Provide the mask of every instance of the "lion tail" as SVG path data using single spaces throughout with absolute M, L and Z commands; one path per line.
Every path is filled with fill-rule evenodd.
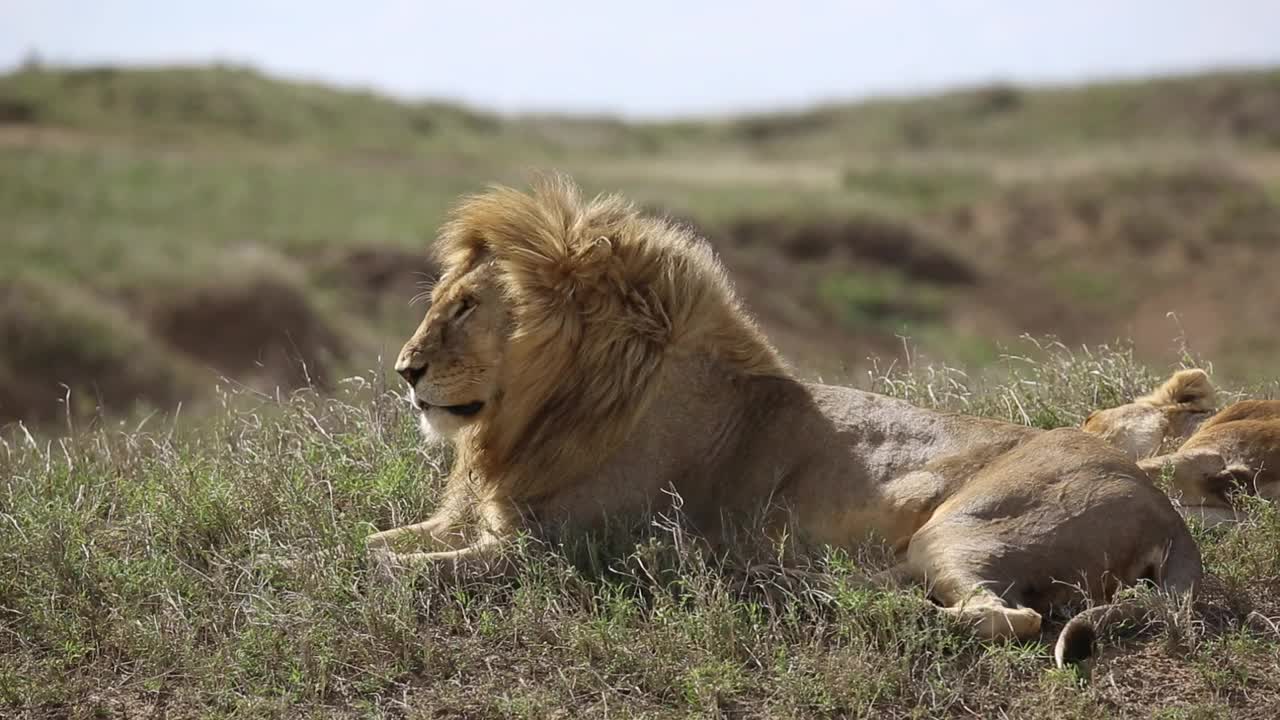
M 1132 598 L 1090 608 L 1078 614 L 1069 621 L 1058 636 L 1054 653 L 1055 662 L 1058 667 L 1079 663 L 1092 655 L 1096 638 L 1109 624 L 1127 622 L 1133 624 L 1148 622 L 1153 610 L 1152 603 L 1140 598 Z M 1159 586 L 1163 594 L 1171 596 L 1194 595 L 1198 588 L 1202 573 L 1200 552 L 1188 530 L 1184 526 L 1179 529 L 1166 551 L 1162 548 L 1159 552 L 1161 562 L 1153 568 L 1158 572 L 1149 574 L 1160 578 Z

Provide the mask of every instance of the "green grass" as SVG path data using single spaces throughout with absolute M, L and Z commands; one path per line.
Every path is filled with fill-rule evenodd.
M 957 91 L 926 99 L 882 100 L 793 112 L 760 114 L 716 122 L 681 121 L 642 125 L 601 118 L 582 118 L 568 124 L 561 118 L 507 118 L 443 103 L 401 103 L 370 93 L 272 79 L 244 67 L 122 69 L 106 67 L 65 70 L 29 66 L 0 79 L 0 119 L 165 138 L 224 137 L 283 143 L 313 143 L 370 148 L 418 149 L 463 143 L 472 147 L 513 141 L 555 152 L 588 146 L 598 152 L 637 154 L 712 146 L 757 145 L 766 154 L 786 148 L 803 155 L 840 145 L 884 151 L 929 147 L 1033 150 L 1037 146 L 1071 147 L 1107 143 L 1213 137 L 1274 146 L 1280 137 L 1272 112 L 1280 100 L 1280 74 L 1273 70 L 1227 72 L 1046 90 L 996 86 Z
M 1280 635 L 1261 618 L 1278 616 L 1280 513 L 1264 503 L 1248 504 L 1249 522 L 1236 528 L 1198 531 L 1210 577 L 1203 600 L 1189 615 L 1173 607 L 1153 628 L 1105 637 L 1101 657 L 1086 675 L 1053 670 L 1047 643 L 983 643 L 928 608 L 919 591 L 871 591 L 855 581 L 877 558 L 819 557 L 831 578 L 818 592 L 803 579 L 713 562 L 689 550 L 679 525 L 653 526 L 595 567 L 571 562 L 557 549 L 526 542 L 515 579 L 470 578 L 448 586 L 427 575 L 415 583 L 378 583 L 366 572 L 362 543 L 366 533 L 424 517 L 433 506 L 449 456 L 423 448 L 406 407 L 374 378 L 349 382 L 331 396 L 304 391 L 277 400 L 232 392 L 203 428 L 156 420 L 138 430 L 110 422 L 51 441 L 10 429 L 0 447 L 0 685 L 0 713 L 8 717 L 354 717 L 926 717 L 959 715 L 1086 718 L 1262 716 L 1280 700 Z M 1089 408 L 1128 398 L 1164 370 L 1146 371 L 1123 350 L 1070 351 L 1050 343 L 1006 360 L 1008 376 L 981 381 L 942 367 L 914 367 L 876 375 L 874 386 L 915 402 L 1047 426 L 1077 423 Z
M 5 77 L 0 85 L 0 99 L 11 120 L 130 134 L 157 135 L 163 139 L 221 136 L 287 143 L 300 141 L 370 147 L 429 144 L 459 133 L 499 136 L 505 125 L 493 116 L 445 104 L 404 105 L 368 92 L 340 91 L 317 85 L 274 81 L 250 69 L 219 66 L 210 68 L 160 68 L 127 70 L 110 67 L 57 70 L 28 67 Z
M 1069 268 L 1058 268 L 1049 274 L 1054 288 L 1076 302 L 1104 309 L 1129 306 L 1134 300 L 1122 277 L 1115 273 L 1093 270 L 1077 270 Z
M 919 327 L 937 323 L 942 316 L 945 294 L 937 288 L 923 284 L 913 284 L 896 271 L 881 268 L 875 272 L 860 272 L 828 276 L 819 288 L 819 295 L 848 323 L 854 326 L 873 325 L 889 331 L 906 330 L 913 326 Z
M 340 172 L 322 157 L 293 159 L 238 153 L 227 156 L 199 150 L 161 154 L 129 146 L 85 148 L 0 148 L 0 205 L 9 235 L 4 254 L 13 266 L 38 267 L 105 287 L 137 285 L 151 277 L 183 272 L 197 277 L 214 257 L 237 247 L 256 244 L 294 255 L 363 243 L 424 250 L 444 214 L 445 205 L 458 194 L 483 188 L 482 180 L 457 177 L 434 179 L 411 168 L 387 173 L 348 168 Z M 75 252 L 70 252 L 70 238 L 76 238 Z
M 934 168 L 927 171 L 888 168 L 884 169 L 867 169 L 854 167 L 845 171 L 842 180 L 844 187 L 851 191 L 873 196 L 880 202 L 894 202 L 911 209 L 937 208 L 955 205 L 981 197 L 992 189 L 993 182 L 990 177 L 975 171 L 950 171 Z
M 1280 99 L 1280 72 L 1265 70 L 1203 74 L 1199 76 L 1135 81 L 1049 89 L 994 86 L 956 91 L 926 99 L 886 99 L 851 105 L 834 105 L 813 110 L 752 116 L 728 122 L 724 134 L 733 139 L 763 144 L 776 152 L 784 149 L 814 156 L 838 144 L 877 151 L 946 148 L 952 150 L 1013 150 L 1027 152 L 1115 143 L 1158 144 L 1195 135 L 1242 141 L 1261 147 L 1276 147 L 1280 134 L 1272 113 Z

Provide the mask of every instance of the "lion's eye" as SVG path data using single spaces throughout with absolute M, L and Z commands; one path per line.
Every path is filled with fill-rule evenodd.
M 470 298 L 463 298 L 454 309 L 452 319 L 455 321 L 461 320 L 471 312 L 475 308 L 476 304 L 474 300 Z

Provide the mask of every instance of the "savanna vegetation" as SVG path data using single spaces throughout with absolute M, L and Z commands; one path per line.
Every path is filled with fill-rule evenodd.
M 1187 607 L 1157 599 L 1157 621 L 1103 638 L 1101 657 L 1082 670 L 1053 670 L 1046 643 L 984 644 L 931 609 L 922 590 L 873 591 L 854 581 L 883 558 L 818 556 L 826 582 L 781 566 L 747 566 L 693 552 L 678 517 L 653 518 L 632 541 L 570 554 L 527 541 L 516 578 L 375 582 L 364 563 L 364 535 L 426 516 L 451 459 L 423 444 L 385 367 L 422 309 L 408 304 L 434 273 L 424 254 L 451 201 L 492 181 L 522 183 L 531 169 L 566 169 L 592 190 L 618 190 L 704 231 L 770 334 L 804 372 L 937 406 L 1046 428 L 1078 424 L 1089 410 L 1134 398 L 1177 365 L 1211 359 L 1218 384 L 1255 398 L 1276 395 L 1279 288 L 1265 278 L 1280 256 L 1280 72 L 1250 71 L 1062 89 L 983 87 L 942 95 L 725 119 L 634 123 L 605 118 L 517 117 L 283 81 L 240 68 L 58 69 L 29 66 L 0 78 L 0 716 L 9 717 L 1039 717 L 1272 718 L 1280 699 L 1280 514 L 1244 497 L 1247 523 L 1197 532 L 1209 574 L 1201 599 Z
M 0 446 L 5 532 L 0 534 L 0 703 L 6 717 L 937 717 L 1273 717 L 1280 697 L 1280 517 L 1274 506 L 1242 499 L 1249 519 L 1237 527 L 1195 528 L 1209 573 L 1202 597 L 1192 607 L 1156 598 L 1156 621 L 1105 636 L 1099 657 L 1083 670 L 1054 670 L 1049 652 L 1060 621 L 1046 627 L 1042 643 L 984 643 L 931 608 L 922 590 L 869 590 L 858 578 L 883 564 L 882 555 L 814 557 L 824 580 L 784 567 L 701 556 L 691 546 L 679 517 L 654 517 L 633 542 L 567 554 L 531 541 L 522 546 L 515 578 L 474 577 L 445 585 L 427 572 L 403 582 L 378 582 L 364 560 L 364 534 L 424 516 L 434 504 L 449 457 L 423 446 L 407 408 L 377 374 L 347 381 L 330 393 L 301 390 L 281 399 L 228 390 L 199 430 L 161 421 L 137 427 L 72 428 L 58 441 L 11 432 Z M 870 387 L 921 403 L 1047 427 L 1078 423 L 1091 407 L 1131 397 L 1156 379 L 1123 351 L 1077 352 L 1026 343 L 1000 361 L 1008 379 L 984 384 L 937 365 L 872 374 Z

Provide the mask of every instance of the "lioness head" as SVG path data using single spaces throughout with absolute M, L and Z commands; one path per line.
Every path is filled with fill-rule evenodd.
M 498 392 L 498 380 L 506 346 L 507 307 L 496 280 L 493 262 L 483 261 L 469 267 L 457 268 L 445 275 L 432 291 L 430 306 L 417 329 L 400 351 L 395 368 L 410 386 L 410 400 L 420 410 L 423 429 L 447 438 L 454 436 L 460 429 L 480 419 L 492 406 Z
M 1083 430 L 1097 435 L 1137 460 L 1159 454 L 1166 443 L 1189 436 L 1197 426 L 1212 414 L 1215 404 L 1215 390 L 1206 372 L 1200 369 L 1186 369 L 1176 373 L 1152 393 L 1138 398 L 1132 403 L 1091 413 L 1083 423 Z
M 1169 481 L 1168 491 L 1182 506 L 1231 508 L 1230 493 L 1238 490 L 1237 475 L 1243 475 L 1245 470 L 1229 467 L 1219 452 L 1209 448 L 1198 448 L 1188 451 L 1139 461 L 1139 465 L 1152 479 L 1165 478 Z

